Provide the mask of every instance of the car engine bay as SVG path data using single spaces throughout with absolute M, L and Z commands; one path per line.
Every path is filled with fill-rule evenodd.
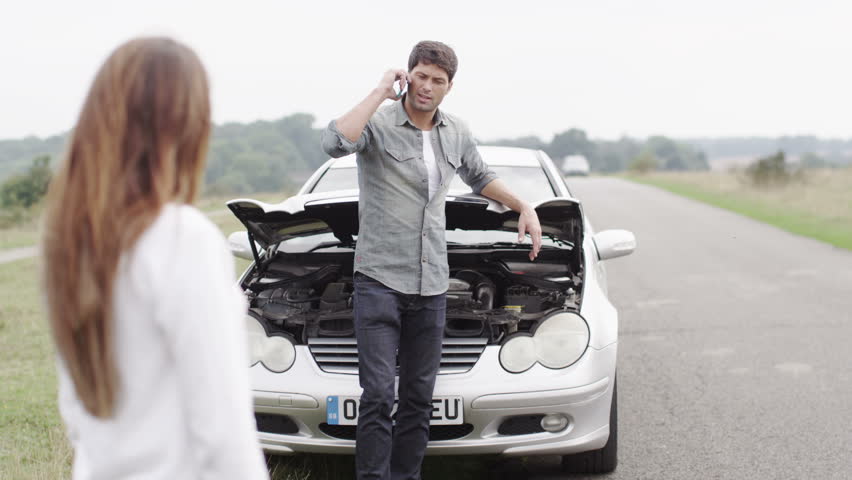
M 538 321 L 557 311 L 564 310 L 578 312 L 582 298 L 583 276 L 581 268 L 570 261 L 570 250 L 554 249 L 542 250 L 534 263 L 527 260 L 528 250 L 494 250 L 469 252 L 451 251 L 448 256 L 450 269 L 445 334 L 449 338 L 477 337 L 487 339 L 487 344 L 497 344 L 509 334 L 532 331 Z M 354 337 L 352 252 L 321 253 L 278 253 L 260 268 L 253 266 L 241 283 L 249 302 L 249 314 L 261 322 L 269 335 L 287 335 L 300 344 L 307 344 L 309 338 L 336 337 Z

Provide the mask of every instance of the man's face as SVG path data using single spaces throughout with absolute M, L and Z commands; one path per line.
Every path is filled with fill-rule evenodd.
M 408 92 L 406 98 L 409 106 L 418 111 L 429 112 L 436 110 L 441 103 L 444 97 L 452 87 L 452 83 L 449 81 L 447 72 L 443 69 L 433 64 L 426 64 L 419 62 L 409 73 L 410 82 L 408 86 Z

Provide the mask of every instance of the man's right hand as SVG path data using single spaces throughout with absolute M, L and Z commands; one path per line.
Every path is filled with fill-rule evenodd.
M 393 84 L 398 81 L 400 90 L 401 91 L 405 88 L 409 80 L 408 73 L 404 70 L 398 69 L 394 70 L 392 69 L 387 71 L 383 76 L 377 88 L 382 93 L 383 98 L 390 99 L 395 101 L 400 99 L 393 87 Z
M 401 89 L 405 87 L 409 79 L 408 73 L 404 70 L 388 70 L 383 76 L 378 86 L 370 92 L 368 96 L 348 112 L 335 121 L 337 129 L 351 142 L 358 142 L 370 118 L 386 98 L 396 101 L 400 99 L 393 88 L 394 82 L 399 81 Z

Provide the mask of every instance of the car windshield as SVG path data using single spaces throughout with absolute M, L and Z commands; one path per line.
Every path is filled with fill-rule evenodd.
M 503 166 L 492 166 L 491 168 L 509 187 L 517 196 L 533 203 L 552 198 L 556 196 L 548 178 L 541 167 Z M 329 168 L 313 187 L 311 193 L 319 193 L 358 188 L 357 168 Z M 450 186 L 450 190 L 471 192 L 470 188 L 456 174 Z

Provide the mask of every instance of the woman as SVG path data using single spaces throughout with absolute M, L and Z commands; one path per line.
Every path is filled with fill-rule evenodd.
M 168 38 L 141 38 L 124 43 L 109 56 L 94 80 L 70 140 L 67 156 L 49 187 L 44 230 L 44 281 L 50 323 L 58 353 L 59 404 L 75 452 L 74 479 L 260 479 L 268 477 L 256 436 L 248 379 L 243 297 L 236 288 L 233 263 L 221 233 L 191 204 L 203 173 L 211 121 L 207 77 L 199 58 L 188 48 Z

